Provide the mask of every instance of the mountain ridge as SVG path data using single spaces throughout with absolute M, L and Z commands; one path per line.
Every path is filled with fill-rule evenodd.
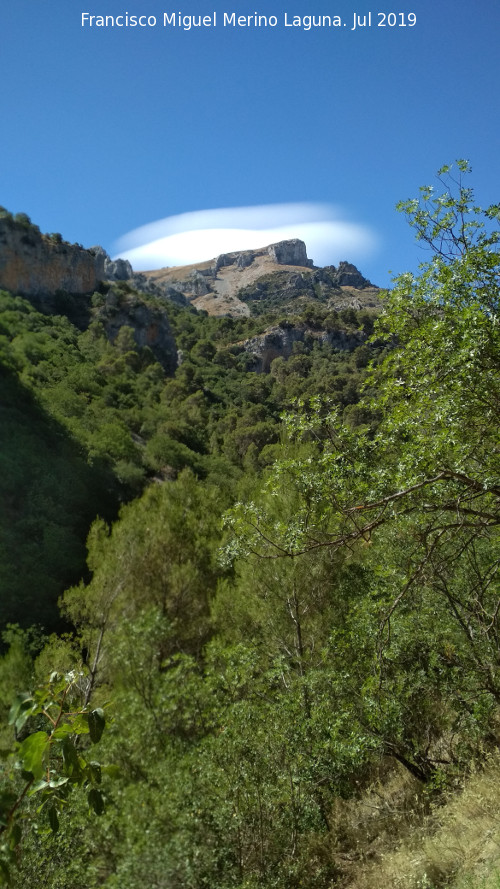
M 353 264 L 343 261 L 338 266 L 316 267 L 308 257 L 305 243 L 297 238 L 278 242 L 261 248 L 221 254 L 214 259 L 184 266 L 136 272 L 128 261 L 118 258 L 112 259 L 100 245 L 84 249 L 83 245 L 66 243 L 59 233 L 43 234 L 26 214 L 12 214 L 0 207 L 0 288 L 29 298 L 51 312 L 53 298 L 59 291 L 75 296 L 92 294 L 105 282 L 126 282 L 136 290 L 161 299 L 167 298 L 181 305 L 190 305 L 211 315 L 238 318 L 260 313 L 270 303 L 320 298 L 323 302 L 333 299 L 332 308 L 378 308 L 378 288 L 365 278 Z
M 229 315 L 233 317 L 244 317 L 252 313 L 248 303 L 260 298 L 267 288 L 263 280 L 280 273 L 282 277 L 279 283 L 292 298 L 308 292 L 313 297 L 318 296 L 317 289 L 323 292 L 332 291 L 328 296 L 346 294 L 339 308 L 378 308 L 378 288 L 365 278 L 353 264 L 341 260 L 339 266 L 317 267 L 308 257 L 305 243 L 299 239 L 290 239 L 256 249 L 222 254 L 211 260 L 184 266 L 169 267 L 144 272 L 145 279 L 181 293 L 195 308 L 204 310 L 210 315 Z M 358 301 L 354 306 L 352 298 Z

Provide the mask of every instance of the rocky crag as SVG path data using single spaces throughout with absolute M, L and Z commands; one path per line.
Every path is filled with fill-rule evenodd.
M 18 218 L 6 213 L 0 216 L 0 288 L 30 299 L 40 306 L 50 308 L 52 299 L 57 292 L 78 296 L 90 294 L 98 290 L 103 281 L 128 281 L 134 289 L 159 297 L 169 298 L 182 305 L 188 302 L 178 290 L 174 289 L 134 271 L 128 261 L 122 259 L 112 260 L 102 247 L 97 246 L 86 249 L 79 244 L 71 244 L 63 240 L 59 234 L 45 235 L 23 214 L 18 214 Z
M 10 217 L 0 217 L 0 288 L 30 298 L 43 299 L 43 297 L 61 291 L 72 294 L 83 294 L 93 292 L 104 277 L 104 261 L 101 256 L 78 245 L 70 244 L 62 240 L 60 235 L 44 235 L 30 221 L 28 217 L 18 221 Z
M 8 214 L 0 217 L 0 288 L 29 299 L 36 307 L 46 313 L 65 314 L 81 329 L 86 328 L 91 319 L 98 319 L 102 324 L 110 341 L 114 340 L 123 326 L 131 327 L 137 346 L 149 346 L 156 358 L 168 373 L 173 373 L 177 365 L 177 348 L 166 313 L 159 308 L 148 304 L 132 291 L 142 291 L 161 298 L 169 297 L 168 289 L 134 273 L 129 263 L 121 258 L 113 262 L 101 246 L 84 249 L 81 245 L 65 242 L 59 234 L 45 235 L 22 213 L 17 219 Z M 187 302 L 180 292 L 172 291 L 171 297 L 178 303 L 183 304 Z M 108 286 L 110 282 L 120 285 L 127 281 L 126 292 L 120 293 L 117 287 Z M 90 296 L 94 292 L 99 299 L 92 309 Z
M 316 343 L 329 346 L 334 349 L 345 351 L 352 351 L 365 343 L 368 337 L 366 331 L 358 329 L 351 331 L 340 329 L 332 331 L 322 330 L 315 330 L 304 323 L 294 324 L 282 324 L 269 327 L 264 333 L 245 340 L 241 344 L 246 352 L 252 356 L 253 364 L 251 368 L 256 373 L 268 373 L 274 359 L 280 357 L 287 359 L 293 354 L 295 344 L 300 342 L 309 347 Z
M 101 303 L 94 311 L 94 318 L 101 323 L 109 340 L 113 343 L 123 327 L 131 328 L 136 345 L 140 347 L 148 346 L 156 359 L 168 374 L 173 374 L 179 362 L 177 343 L 166 313 L 160 306 L 149 303 L 133 292 L 127 292 L 113 285 L 101 299 Z
M 298 298 L 334 298 L 335 308 L 352 307 L 377 307 L 377 290 L 353 265 L 342 261 L 338 267 L 316 268 L 308 257 L 304 241 L 292 239 L 254 250 L 223 254 L 210 261 L 189 266 L 161 269 L 143 273 L 135 273 L 129 262 L 120 258 L 112 260 L 100 245 L 85 250 L 81 245 L 68 243 L 58 234 L 44 236 L 26 215 L 0 214 L 0 288 L 29 298 L 48 310 L 53 309 L 51 298 L 58 292 L 74 295 L 90 294 L 99 289 L 102 281 L 126 282 L 135 290 L 160 298 L 167 298 L 181 305 L 189 303 L 214 315 L 246 316 L 254 313 L 258 302 L 263 310 L 276 301 L 284 302 Z
M 119 282 L 127 282 L 131 288 L 158 298 L 167 298 L 179 305 L 187 305 L 188 301 L 180 291 L 147 275 L 134 271 L 129 261 L 119 258 L 112 260 L 106 251 L 100 246 L 95 246 L 89 249 L 96 257 L 96 263 L 99 268 L 103 267 L 102 279 L 106 281 Z
M 247 316 L 255 313 L 256 304 L 261 303 L 261 309 L 269 309 L 269 303 L 285 302 L 296 298 L 332 300 L 332 308 L 379 308 L 378 289 L 362 276 L 355 266 L 347 262 L 341 262 L 338 267 L 316 268 L 307 255 L 306 246 L 300 239 L 291 239 L 259 249 L 223 254 L 212 260 L 188 266 L 159 269 L 143 273 L 147 280 L 179 293 L 198 309 L 202 309 L 213 315 Z

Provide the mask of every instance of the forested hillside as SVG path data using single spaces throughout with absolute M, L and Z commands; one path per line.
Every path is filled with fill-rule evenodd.
M 44 313 L 14 294 L 1 294 L 0 351 L 2 365 L 1 490 L 1 624 L 6 628 L 0 665 L 1 741 L 6 766 L 0 796 L 1 875 L 14 886 L 39 883 L 59 889 L 182 889 L 350 889 L 498 886 L 500 829 L 498 794 L 500 724 L 499 441 L 500 376 L 498 204 L 481 211 L 465 183 L 467 163 L 440 170 L 439 191 L 428 188 L 400 207 L 428 252 L 418 275 L 402 274 L 377 309 L 336 308 L 329 297 L 309 292 L 290 303 L 266 284 L 266 304 L 246 318 L 215 317 L 134 291 L 126 282 L 106 285 L 88 301 L 88 322 L 79 323 L 72 299 L 60 297 L 60 314 Z M 140 325 L 158 329 L 160 312 L 166 335 L 151 346 L 141 340 Z M 270 344 L 283 353 L 256 364 Z M 179 353 L 176 368 L 169 359 L 170 342 Z
M 324 299 L 283 300 L 278 309 L 257 319 L 214 318 L 185 305 L 135 292 L 127 281 L 106 284 L 90 298 L 61 294 L 35 307 L 25 299 L 0 291 L 0 369 L 3 381 L 0 491 L 5 508 L 0 519 L 1 568 L 4 593 L 0 606 L 0 623 L 41 624 L 49 630 L 61 625 L 56 602 L 66 587 L 85 574 L 85 542 L 91 522 L 97 515 L 109 521 L 117 516 L 119 503 L 137 496 L 150 481 L 174 480 L 180 470 L 189 467 L 199 479 L 210 479 L 229 495 L 229 503 L 235 495 L 234 481 L 247 472 L 252 476 L 274 460 L 280 436 L 280 416 L 297 398 L 323 394 L 343 408 L 353 424 L 360 421 L 356 408 L 367 363 L 381 348 L 366 344 L 376 313 L 372 310 L 335 309 Z M 263 363 L 266 354 L 269 373 L 257 374 L 254 369 Z

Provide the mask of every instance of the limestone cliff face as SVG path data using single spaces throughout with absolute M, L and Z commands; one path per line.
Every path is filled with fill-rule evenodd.
M 279 264 L 288 265 L 295 265 L 303 267 L 312 267 L 313 263 L 307 256 L 306 246 L 304 242 L 298 239 L 291 239 L 273 244 L 267 247 L 267 251 L 272 260 Z
M 133 270 L 129 261 L 119 258 L 113 261 L 101 245 L 96 245 L 88 249 L 96 256 L 96 260 L 99 264 L 99 270 L 101 267 L 101 261 L 103 270 L 103 278 L 110 281 L 125 281 L 130 279 L 133 275 Z
M 235 265 L 239 269 L 244 269 L 260 258 L 267 257 L 274 263 L 278 265 L 297 266 L 305 268 L 313 268 L 313 262 L 307 256 L 307 251 L 305 243 L 298 239 L 289 239 L 268 246 L 258 250 L 250 250 L 219 255 L 212 266 L 207 269 L 200 269 L 201 274 L 211 274 L 215 279 L 220 269 Z
M 72 294 L 92 293 L 104 277 L 104 260 L 89 250 L 44 236 L 34 227 L 24 225 L 8 219 L 0 219 L 0 288 L 22 296 L 42 298 L 46 295 L 62 291 Z

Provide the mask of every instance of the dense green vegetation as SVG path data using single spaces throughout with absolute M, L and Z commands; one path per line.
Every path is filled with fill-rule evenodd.
M 54 791 L 42 812 L 27 792 L 22 809 L 39 830 L 24 831 L 14 886 L 41 880 L 50 887 L 284 889 L 466 886 L 459 855 L 439 856 L 430 842 L 404 854 L 405 828 L 417 834 L 430 811 L 458 792 L 469 774 L 491 760 L 490 781 L 498 772 L 500 682 L 498 553 L 499 499 L 498 433 L 500 382 L 498 205 L 481 212 L 463 181 L 468 165 L 441 171 L 442 192 L 427 188 L 401 208 L 434 254 L 417 276 L 403 274 L 386 298 L 373 343 L 346 354 L 305 342 L 289 359 L 276 358 L 268 375 L 250 373 L 241 341 L 261 330 L 261 320 L 211 319 L 172 305 L 167 309 L 184 361 L 170 378 L 126 329 L 110 345 L 98 316 L 83 334 L 64 319 L 41 315 L 7 295 L 2 343 L 10 376 L 26 390 L 25 408 L 70 436 L 83 472 L 102 472 L 122 504 L 116 522 L 98 518 L 88 536 L 87 574 L 66 591 L 60 605 L 70 633 L 49 637 L 9 629 L 0 670 L 2 700 L 40 683 L 48 671 L 82 670 L 79 702 L 98 711 L 110 700 L 108 729 L 95 742 L 96 757 L 117 767 L 99 783 L 98 819 L 89 819 L 86 796 Z M 12 811 L 12 795 L 4 806 L 4 834 L 9 835 Z M 31 521 L 43 526 L 50 514 L 46 503 Z M 92 749 L 83 736 L 77 747 L 85 764 Z M 433 820 L 436 843 L 450 829 Z M 498 845 L 496 813 L 487 828 Z M 70 504 L 64 483 L 55 504 Z M 50 578 L 55 572 L 40 552 L 41 567 Z M 41 733 L 33 714 L 22 727 Z M 1 746 L 16 747 L 6 726 Z M 356 314 L 339 323 L 361 326 Z M 94 772 L 79 771 L 88 787 Z M 35 608 L 31 590 L 24 608 Z M 60 460 L 77 459 L 63 449 Z
M 0 458 L 3 470 L 0 476 L 0 494 L 4 507 L 0 521 L 1 576 L 4 593 L 0 605 L 0 627 L 11 621 L 26 627 L 36 622 L 50 631 L 60 625 L 56 601 L 66 587 L 85 574 L 85 541 L 92 520 L 98 515 L 109 521 L 116 516 L 119 502 L 138 494 L 153 477 L 174 479 L 178 471 L 186 467 L 226 489 L 244 470 L 257 471 L 273 460 L 278 439 L 280 413 L 298 397 L 324 391 L 356 421 L 355 408 L 368 358 L 375 351 L 364 345 L 349 354 L 310 341 L 296 344 L 292 358 L 276 360 L 270 375 L 257 375 L 247 369 L 253 361 L 240 342 L 265 328 L 267 322 L 212 318 L 167 302 L 160 305 L 130 292 L 126 283 L 94 296 L 88 327 L 80 331 L 66 316 L 82 316 L 74 297 L 57 296 L 61 314 L 43 314 L 25 300 L 0 291 L 0 368 L 3 393 Z M 157 361 L 149 346 L 137 346 L 131 326 L 123 325 L 111 344 L 104 325 L 120 310 L 125 316 L 144 304 L 166 317 L 184 359 L 173 376 Z M 350 311 L 337 318 L 339 329 L 353 331 L 371 320 Z M 308 311 L 296 321 L 306 324 Z

